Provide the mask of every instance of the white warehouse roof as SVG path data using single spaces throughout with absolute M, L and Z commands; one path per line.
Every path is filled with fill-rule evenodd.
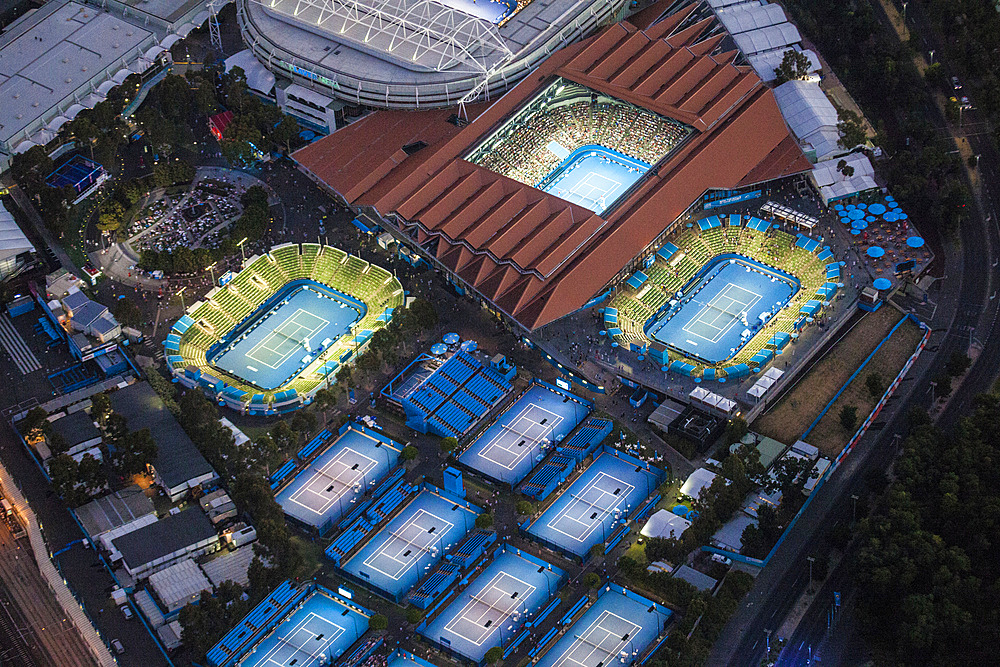
M 733 36 L 734 41 L 740 50 L 747 56 L 766 51 L 783 48 L 801 42 L 801 37 L 797 29 L 790 23 L 786 22 L 780 24 L 752 30 Z
M 792 50 L 804 53 L 809 60 L 810 66 L 810 73 L 822 71 L 822 67 L 817 54 L 811 50 L 803 51 L 796 46 L 789 49 L 777 49 L 748 56 L 748 60 L 759 76 L 764 82 L 769 83 L 777 78 L 774 71 L 781 63 L 787 50 Z
M 840 134 L 837 128 L 838 118 L 837 111 L 821 89 L 818 83 L 794 80 L 776 87 L 773 91 L 780 110 L 791 130 L 800 141 L 810 146 L 815 152 L 815 160 L 822 160 L 844 150 L 839 145 Z
M 717 12 L 717 16 L 730 34 L 734 35 L 745 32 L 780 24 L 787 22 L 787 17 L 780 5 L 774 4 L 759 6 L 753 6 L 737 5 L 722 9 Z
M 213 591 L 212 585 L 196 563 L 191 559 L 185 559 L 172 566 L 150 575 L 149 581 L 157 595 L 169 611 L 173 611 L 193 602 L 197 602 L 203 590 Z
M 868 157 L 862 153 L 853 153 L 839 158 L 818 162 L 810 174 L 813 181 L 820 193 L 825 205 L 831 201 L 855 195 L 878 187 L 874 177 L 874 169 Z M 855 172 L 849 177 L 845 176 L 837 166 L 842 158 Z
M 17 224 L 13 217 L 5 208 L 2 202 L 0 202 L 0 261 L 28 251 L 35 251 L 34 247 Z

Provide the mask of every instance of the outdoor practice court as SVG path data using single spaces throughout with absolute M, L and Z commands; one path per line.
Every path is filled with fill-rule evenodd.
M 417 583 L 443 556 L 472 529 L 479 513 L 425 488 L 412 502 L 399 511 L 395 517 L 344 564 L 343 569 L 394 599 L 398 599 Z
M 276 495 L 276 500 L 286 514 L 319 529 L 335 521 L 351 508 L 355 498 L 363 494 L 387 474 L 396 464 L 399 454 L 399 448 L 360 431 L 350 428 L 315 459 L 296 475 L 292 481 Z
M 265 312 L 257 315 L 251 327 L 240 334 L 236 341 L 210 363 L 259 387 L 269 390 L 282 386 L 304 366 L 303 359 L 319 351 L 324 341 L 329 340 L 328 346 L 350 331 L 350 326 L 362 317 L 361 307 L 335 296 L 337 293 L 324 287 L 323 294 L 311 287 L 299 287 L 277 305 Z
M 649 330 L 649 336 L 686 354 L 713 363 L 722 362 L 734 356 L 743 345 L 741 338 L 743 332 L 761 323 L 759 316 L 763 313 L 777 313 L 798 290 L 797 281 L 787 274 L 764 266 L 747 258 L 732 259 L 727 257 L 719 259 L 703 268 L 704 276 L 693 289 L 690 299 L 682 302 L 679 308 L 653 324 Z
M 440 644 L 478 663 L 482 661 L 488 649 L 511 641 L 525 621 L 540 611 L 553 595 L 557 594 L 565 574 L 557 568 L 550 570 L 511 551 L 506 551 L 500 555 L 426 627 L 419 632 L 432 641 Z
M 636 462 L 625 460 L 606 452 L 601 454 L 539 518 L 528 528 L 528 532 L 544 542 L 581 557 L 587 554 L 595 544 L 604 543 L 611 535 L 618 519 L 623 519 L 658 487 L 659 477 L 656 472 L 637 467 Z
M 460 462 L 492 478 L 512 485 L 517 483 L 529 473 L 542 453 L 543 444 L 549 446 L 567 434 L 589 414 L 591 408 L 580 399 L 575 399 L 541 385 L 534 384 L 523 394 L 488 428 L 477 439 L 459 458 Z
M 601 214 L 650 169 L 650 165 L 605 147 L 594 145 L 587 145 L 574 150 L 544 179 L 537 185 L 539 189 Z
M 316 667 L 330 664 L 350 647 L 368 628 L 368 618 L 337 600 L 317 591 L 303 603 L 301 607 L 283 621 L 250 653 L 239 663 L 240 667 Z
M 616 664 L 630 664 L 655 640 L 670 617 L 670 611 L 637 596 L 633 593 L 624 594 L 616 587 L 609 591 L 603 592 L 596 602 L 571 626 L 557 643 L 542 656 L 535 667 L 610 667 Z

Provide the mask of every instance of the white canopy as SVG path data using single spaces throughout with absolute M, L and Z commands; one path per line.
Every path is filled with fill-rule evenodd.
M 698 498 L 702 490 L 711 485 L 717 475 L 706 468 L 698 468 L 689 476 L 680 489 L 680 493 L 694 498 Z
M 23 252 L 32 251 L 36 250 L 19 227 L 11 214 L 7 211 L 2 202 L 0 202 L 0 259 L 6 259 L 9 257 L 13 257 Z
M 781 377 L 785 372 L 773 366 L 764 373 L 764 377 L 769 378 L 776 380 Z
M 773 91 L 782 114 L 792 131 L 799 140 L 810 145 L 815 151 L 817 160 L 823 160 L 835 154 L 845 152 L 839 145 L 840 134 L 837 125 L 839 120 L 836 109 L 820 88 L 818 83 L 805 81 L 793 80 L 776 87 Z
M 689 397 L 695 401 L 703 402 L 705 398 L 710 393 L 705 389 L 701 387 L 697 387 L 689 393 Z
M 686 529 L 691 525 L 690 521 L 671 512 L 665 509 L 661 509 L 652 515 L 640 532 L 644 537 L 663 538 L 680 538 Z
M 747 391 L 748 395 L 749 395 L 755 398 L 759 398 L 766 392 L 766 388 L 759 385 L 760 384 L 755 384 Z

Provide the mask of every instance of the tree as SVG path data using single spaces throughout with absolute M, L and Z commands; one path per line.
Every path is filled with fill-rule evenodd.
M 590 589 L 594 589 L 598 587 L 601 583 L 600 576 L 593 572 L 589 572 L 583 577 L 582 581 L 585 586 Z
M 735 417 L 727 422 L 724 434 L 725 445 L 732 444 L 741 442 L 742 439 L 749 431 L 748 425 L 744 419 L 740 417 Z
M 439 318 L 436 310 L 430 302 L 421 298 L 416 298 L 408 308 L 414 317 L 414 321 L 417 327 L 423 330 L 429 329 L 437 325 Z
M 408 462 L 416 460 L 419 454 L 419 450 L 415 447 L 411 445 L 404 447 L 400 454 L 400 459 L 404 461 L 404 462 Z
M 945 369 L 949 376 L 956 377 L 961 376 L 968 369 L 971 364 L 971 359 L 965 354 L 959 351 L 953 351 L 946 364 Z
M 839 416 L 839 420 L 842 427 L 847 431 L 851 431 L 856 427 L 858 419 L 857 408 L 852 405 L 844 405 L 840 411 Z
M 841 109 L 837 111 L 839 120 L 837 127 L 842 136 L 837 143 L 842 147 L 849 150 L 867 143 L 868 139 L 861 117 L 853 111 Z
M 144 320 L 143 313 L 135 303 L 129 298 L 116 299 L 112 309 L 112 312 L 118 322 L 124 326 L 133 327 L 137 327 L 141 325 Z
M 108 396 L 105 392 L 101 392 L 91 397 L 91 402 L 90 415 L 93 421 L 97 423 L 99 426 L 103 427 L 112 411 L 110 400 Z
M 808 78 L 812 68 L 811 63 L 808 57 L 805 53 L 790 49 L 784 52 L 781 64 L 774 69 L 776 86 L 792 80 L 804 80 Z
M 418 624 L 423 617 L 423 611 L 416 607 L 411 606 L 406 609 L 405 615 L 407 622 L 411 624 Z
M 47 420 L 48 414 L 41 406 L 30 409 L 18 425 L 20 431 L 28 442 L 34 442 L 51 432 L 51 423 Z
M 104 469 L 100 461 L 88 452 L 82 458 L 78 466 L 78 472 L 80 481 L 87 493 L 91 495 L 104 488 L 106 481 Z
M 517 501 L 515 507 L 517 514 L 526 516 L 531 515 L 534 511 L 534 506 L 529 501 L 521 499 Z
M 866 377 L 865 381 L 867 390 L 872 398 L 878 398 L 885 392 L 885 386 L 882 377 L 877 372 L 871 371 Z
M 327 412 L 331 409 L 336 407 L 337 403 L 337 397 L 334 391 L 327 388 L 322 388 L 316 392 L 313 399 L 314 403 L 322 412 L 324 425 L 328 422 Z
M 369 620 L 369 628 L 376 632 L 385 630 L 388 626 L 388 620 L 386 616 L 376 613 L 371 616 Z
M 605 546 L 602 542 L 597 544 L 593 545 L 589 551 L 589 556 L 592 558 L 599 558 L 605 555 Z
M 440 444 L 440 448 L 443 453 L 448 454 L 450 453 L 457 447 L 458 443 L 457 438 L 448 436 L 442 439 Z
M 122 476 L 127 478 L 137 474 L 145 473 L 154 460 L 158 450 L 148 427 L 129 433 L 123 438 L 116 442 L 113 462 Z
M 487 651 L 484 657 L 485 662 L 489 664 L 494 665 L 501 663 L 503 659 L 503 649 L 499 646 L 494 646 Z
M 284 115 L 281 120 L 271 131 L 271 137 L 274 142 L 279 145 L 284 146 L 286 153 L 291 151 L 290 145 L 293 140 L 298 137 L 300 130 L 298 124 L 290 116 Z
M 288 422 L 283 420 L 277 423 L 271 430 L 270 435 L 279 451 L 286 455 L 297 446 L 299 434 L 292 429 Z
M 48 472 L 53 488 L 70 507 L 76 507 L 86 502 L 89 497 L 80 483 L 80 475 L 79 466 L 72 456 L 64 453 L 50 459 L 48 463 Z
M 488 529 L 492 527 L 494 523 L 494 516 L 490 513 L 484 513 L 476 517 L 475 523 L 475 527 L 482 529 Z

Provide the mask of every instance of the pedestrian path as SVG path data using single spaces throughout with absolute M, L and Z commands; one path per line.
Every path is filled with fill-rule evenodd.
M 9 318 L 6 314 L 1 314 L 0 319 L 0 344 L 8 353 L 20 371 L 25 375 L 38 370 L 43 366 L 27 345 L 21 335 L 17 332 Z

